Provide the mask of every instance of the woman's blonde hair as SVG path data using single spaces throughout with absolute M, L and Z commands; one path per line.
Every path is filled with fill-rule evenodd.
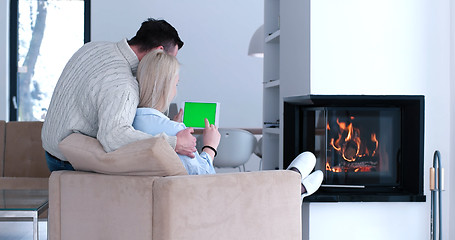
M 179 71 L 179 62 L 175 57 L 166 53 L 162 50 L 153 50 L 143 57 L 138 66 L 137 77 L 139 84 L 140 98 L 139 107 L 148 107 L 156 109 L 164 113 L 169 107 L 171 101 L 170 96 L 172 88 L 170 87 L 174 84 Z

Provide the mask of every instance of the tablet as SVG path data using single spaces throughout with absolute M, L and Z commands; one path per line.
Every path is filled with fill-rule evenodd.
M 186 127 L 191 127 L 199 129 L 201 128 L 205 128 L 205 124 L 204 119 L 207 118 L 210 124 L 213 124 L 218 127 L 219 109 L 219 103 L 215 102 L 193 102 L 187 101 L 183 103 L 183 122 Z

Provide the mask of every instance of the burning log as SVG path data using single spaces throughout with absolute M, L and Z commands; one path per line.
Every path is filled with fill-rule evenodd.
M 347 141 L 346 147 L 344 151 L 344 158 L 348 161 L 355 161 L 356 158 L 359 151 L 359 149 L 357 145 L 354 141 L 349 141 L 348 143 Z
M 327 162 L 326 166 L 326 170 L 333 172 L 373 172 L 378 170 L 379 164 L 378 157 L 364 157 L 351 162 L 345 161 L 341 161 L 337 164 L 333 166 L 332 166 Z
M 345 161 L 349 162 L 353 162 L 360 158 L 365 157 L 371 157 L 375 156 L 377 150 L 379 145 L 377 138 L 375 133 L 371 133 L 371 139 L 361 139 L 360 129 L 353 126 L 353 123 L 342 122 L 341 123 L 337 117 L 337 125 L 333 128 L 330 127 L 329 122 L 327 124 L 327 129 L 334 132 L 328 135 L 337 135 L 338 137 L 330 139 L 330 144 L 342 157 Z M 351 119 L 355 119 L 352 116 Z

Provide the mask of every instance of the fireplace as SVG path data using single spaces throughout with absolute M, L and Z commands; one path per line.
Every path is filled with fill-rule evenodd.
M 424 202 L 423 187 L 424 96 L 409 96 L 331 95 L 310 95 L 284 99 L 283 164 L 286 168 L 298 154 L 304 151 L 312 151 L 317 157 L 316 169 L 324 171 L 324 179 L 323 184 L 317 192 L 304 200 L 316 202 L 363 201 L 375 202 L 394 201 L 409 201 Z

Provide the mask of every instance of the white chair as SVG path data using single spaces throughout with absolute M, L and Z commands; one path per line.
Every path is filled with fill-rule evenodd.
M 255 155 L 260 158 L 259 169 L 260 170 L 262 170 L 262 140 L 263 142 L 262 137 L 258 140 L 255 150 L 254 149 L 254 153 Z
M 244 165 L 250 158 L 254 151 L 256 147 L 257 141 L 256 137 L 250 132 L 245 130 L 240 129 L 226 128 L 218 128 L 221 136 L 220 143 L 217 149 L 217 155 L 214 160 L 214 167 L 219 168 L 239 168 L 239 171 L 242 171 L 241 166 L 243 166 L 243 171 L 245 171 L 245 167 Z M 197 148 L 201 150 L 203 139 L 201 134 L 197 139 L 198 141 Z
M 171 119 L 172 119 L 178 114 L 179 110 L 176 103 L 171 103 L 167 112 L 167 116 Z
M 221 135 L 220 143 L 217 149 L 218 153 L 214 160 L 214 166 L 220 168 L 236 168 L 238 167 L 241 172 L 241 166 L 243 166 L 243 171 L 245 171 L 245 164 L 250 158 L 254 151 L 256 147 L 257 141 L 256 137 L 250 132 L 245 130 L 240 129 L 220 128 L 219 131 Z

